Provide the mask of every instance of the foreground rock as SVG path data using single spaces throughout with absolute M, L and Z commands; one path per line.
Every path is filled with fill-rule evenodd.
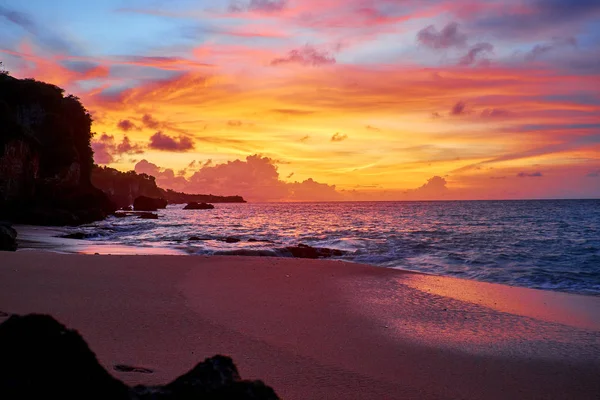
M 285 250 L 289 252 L 293 257 L 298 258 L 310 258 L 308 259 L 327 258 L 337 256 L 341 256 L 345 254 L 345 252 L 340 250 L 335 249 L 323 248 L 317 248 L 302 244 L 300 244 L 297 246 L 286 247 Z
M 198 364 L 190 371 L 164 386 L 147 386 L 141 385 L 131 388 L 109 374 L 99 363 L 94 354 L 77 331 L 69 330 L 50 316 L 44 315 L 29 315 L 25 316 L 12 316 L 0 326 L 0 399 L 41 399 L 45 398 L 106 400 L 137 399 L 141 400 L 194 399 L 264 399 L 279 399 L 274 390 L 260 381 L 246 381 L 241 379 L 237 369 L 231 358 L 219 355 L 209 358 Z M 120 370 L 127 369 L 135 370 L 137 368 L 119 365 Z M 148 370 L 144 373 L 152 373 Z
M 11 225 L 5 224 L 0 222 L 0 251 L 17 251 L 17 231 L 10 226 Z
M 144 196 L 139 196 L 134 200 L 133 209 L 136 211 L 156 211 L 159 209 L 163 209 L 167 207 L 167 201 L 163 199 L 159 198 L 152 198 Z
M 184 208 L 184 210 L 203 210 L 214 209 L 214 205 L 206 203 L 202 203 L 192 202 L 187 204 Z

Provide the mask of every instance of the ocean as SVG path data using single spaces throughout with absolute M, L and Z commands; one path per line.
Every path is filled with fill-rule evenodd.
M 110 217 L 105 221 L 70 229 L 65 232 L 84 232 L 88 240 L 99 243 L 135 246 L 142 250 L 169 249 L 188 254 L 209 255 L 214 254 L 289 255 L 283 248 L 300 244 L 341 250 L 347 253 L 333 259 L 370 264 L 381 267 L 397 268 L 424 273 L 534 288 L 600 296 L 600 200 L 533 200 L 525 201 L 379 202 L 333 203 L 272 203 L 216 204 L 214 210 L 183 211 L 183 205 L 171 205 L 159 212 L 159 220 Z

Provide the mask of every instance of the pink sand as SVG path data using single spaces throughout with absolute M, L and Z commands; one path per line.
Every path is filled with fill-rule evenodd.
M 231 355 L 244 378 L 259 378 L 275 388 L 279 395 L 288 399 L 533 399 L 600 399 L 600 298 L 570 295 L 408 273 L 401 271 L 340 262 L 266 258 L 178 256 L 105 256 L 62 254 L 39 251 L 20 251 L 16 253 L 0 253 L 0 310 L 9 313 L 49 313 L 72 328 L 79 330 L 107 369 L 128 383 L 164 383 L 185 372 L 199 361 L 215 354 Z M 116 363 L 152 368 L 153 374 L 123 373 L 112 370 Z

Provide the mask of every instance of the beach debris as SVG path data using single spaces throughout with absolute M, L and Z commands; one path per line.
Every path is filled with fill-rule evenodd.
M 215 209 L 214 205 L 202 202 L 201 203 L 195 202 L 189 202 L 184 208 L 184 210 L 202 210 Z
M 139 196 L 134 200 L 133 209 L 136 211 L 156 211 L 159 209 L 165 209 L 168 203 L 165 199 L 159 198 L 154 198 L 143 196 Z
M 17 251 L 17 231 L 8 224 L 0 222 L 0 251 Z
M 120 400 L 129 400 L 240 399 L 275 400 L 280 399 L 273 389 L 261 381 L 242 380 L 232 358 L 220 355 L 205 359 L 188 372 L 165 385 L 157 386 L 138 385 L 134 387 L 130 387 L 110 374 L 98 361 L 95 355 L 78 332 L 67 328 L 50 316 L 33 314 L 24 316 L 13 315 L 0 325 L 0 399 L 57 398 L 63 399 Z M 149 369 L 117 364 L 114 369 L 119 372 L 133 372 L 152 373 Z

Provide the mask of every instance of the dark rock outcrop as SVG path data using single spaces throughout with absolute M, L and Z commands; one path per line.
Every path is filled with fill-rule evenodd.
M 139 211 L 156 211 L 159 209 L 163 209 L 167 207 L 167 201 L 163 199 L 159 198 L 152 198 L 144 196 L 138 196 L 134 201 L 133 206 L 134 210 Z
M 162 197 L 166 198 L 170 204 L 184 204 L 193 202 L 202 203 L 246 203 L 242 196 L 218 196 L 210 194 L 189 194 L 175 191 L 168 189 L 163 191 Z
M 241 241 L 241 239 L 233 237 L 227 237 L 222 239 L 221 240 L 221 241 L 232 244 L 233 243 L 237 243 Z
M 17 251 L 17 231 L 7 224 L 0 222 L 0 251 Z
M 132 205 L 135 199 L 140 196 L 144 196 L 154 198 L 162 198 L 167 200 L 169 204 L 184 204 L 192 202 L 219 203 L 245 203 L 245 200 L 240 196 L 219 196 L 195 194 L 189 194 L 177 192 L 170 189 L 165 190 L 157 186 L 155 177 L 142 173 L 139 174 L 134 171 L 122 172 L 112 168 L 95 166 L 92 172 L 92 184 L 106 193 L 113 202 L 120 208 Z
M 75 96 L 65 96 L 62 88 L 30 79 L 19 80 L 0 73 L 0 217 L 15 222 L 39 225 L 76 225 L 103 219 L 114 210 L 114 205 L 103 192 L 91 185 L 90 178 L 93 161 L 93 154 L 90 144 L 91 136 L 91 116 Z
M 304 244 L 300 244 L 297 246 L 286 247 L 285 250 L 290 253 L 293 257 L 298 258 L 308 258 L 310 259 L 325 258 L 337 256 L 341 256 L 345 254 L 345 252 L 340 250 L 335 249 L 323 248 L 318 248 L 312 247 Z
M 215 209 L 214 205 L 205 203 L 189 202 L 184 208 L 184 210 L 202 210 Z
M 95 166 L 92 172 L 92 176 L 91 180 L 93 185 L 101 190 L 108 195 L 118 208 L 124 209 L 133 205 L 135 199 L 142 196 L 158 199 L 159 198 L 164 198 L 163 191 L 157 186 L 155 177 L 145 174 L 138 174 L 134 171 L 122 172 L 112 168 Z
M 231 399 L 250 400 L 255 399 L 274 400 L 279 399 L 274 390 L 260 381 L 246 381 L 241 379 L 238 371 L 231 358 L 219 355 L 209 358 L 198 364 L 190 371 L 164 386 L 147 386 L 141 385 L 131 388 L 108 373 L 99 363 L 95 355 L 77 331 L 71 330 L 47 315 L 37 315 L 17 316 L 13 315 L 0 326 L 0 398 L 9 400 L 16 399 L 40 399 L 45 398 L 107 400 L 144 400 Z M 136 367 L 126 367 L 125 370 L 135 371 Z

